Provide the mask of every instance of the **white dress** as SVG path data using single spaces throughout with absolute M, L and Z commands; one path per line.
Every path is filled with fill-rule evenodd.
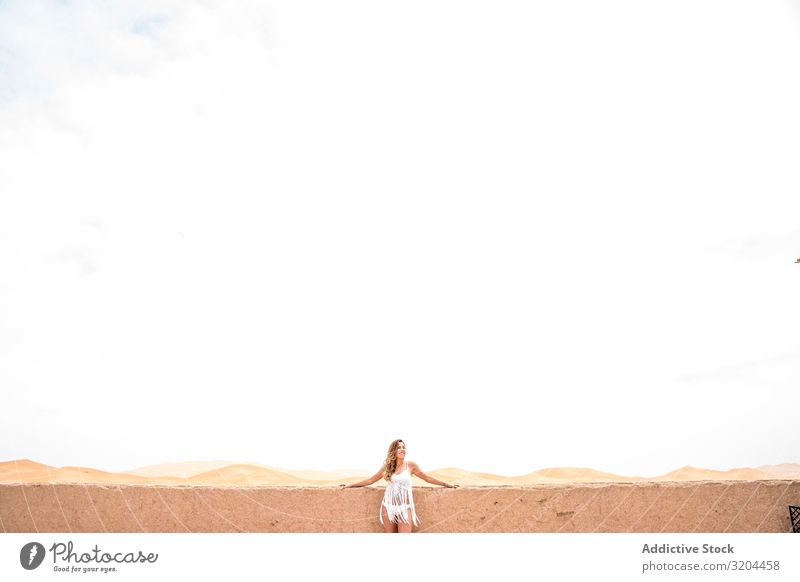
M 412 513 L 412 519 L 415 526 L 419 524 L 415 510 L 412 491 L 412 476 L 406 462 L 406 467 L 402 472 L 392 475 L 391 480 L 387 485 L 381 506 L 380 517 L 381 524 L 383 524 L 382 513 L 382 508 L 386 507 L 389 520 L 393 522 L 401 521 L 408 524 L 408 510 L 410 509 Z

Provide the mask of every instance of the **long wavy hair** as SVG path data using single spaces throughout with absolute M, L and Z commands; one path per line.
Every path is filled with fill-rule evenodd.
M 402 439 L 396 439 L 390 444 L 384 464 L 383 476 L 386 481 L 390 481 L 397 467 L 397 459 L 396 452 L 399 445 L 401 443 L 405 444 Z

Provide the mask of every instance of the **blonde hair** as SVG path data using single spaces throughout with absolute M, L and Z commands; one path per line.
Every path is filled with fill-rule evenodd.
M 390 481 L 397 467 L 397 461 L 396 452 L 399 445 L 401 443 L 405 444 L 402 439 L 395 439 L 389 446 L 383 469 L 383 476 L 386 481 Z

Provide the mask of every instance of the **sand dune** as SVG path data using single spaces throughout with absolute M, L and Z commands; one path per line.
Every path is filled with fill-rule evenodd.
M 787 464 L 773 465 L 768 465 L 757 467 L 756 470 L 772 475 L 785 478 L 800 478 L 800 464 L 793 464 L 785 463 Z
M 189 480 L 194 479 L 198 481 L 202 481 L 201 475 L 217 480 L 232 479 L 237 471 L 250 480 L 260 475 L 268 481 L 277 481 L 276 476 L 269 473 L 276 472 L 286 479 L 288 484 L 294 481 L 315 482 L 341 482 L 354 476 L 364 474 L 365 471 L 354 469 L 342 469 L 328 472 L 320 471 L 285 469 L 259 464 L 239 464 L 226 461 L 212 461 L 210 462 L 193 462 L 171 463 L 144 467 L 124 472 L 127 474 L 154 477 L 177 477 Z M 235 466 L 240 468 L 235 471 L 226 469 Z M 218 470 L 223 472 L 215 474 Z
M 652 480 L 659 481 L 690 481 L 713 480 L 744 480 L 748 481 L 759 480 L 768 480 L 773 479 L 776 477 L 768 473 L 748 468 L 739 468 L 726 471 L 718 471 L 696 468 L 690 466 L 686 466 Z
M 189 478 L 190 483 L 201 485 L 234 486 L 306 486 L 325 485 L 331 483 L 302 479 L 293 474 L 277 470 L 265 468 L 253 465 L 235 464 L 195 475 Z
M 329 472 L 283 469 L 256 464 L 245 464 L 220 461 L 163 464 L 117 473 L 81 467 L 52 467 L 29 460 L 0 462 L 0 484 L 29 483 L 81 483 L 147 485 L 177 485 L 231 487 L 331 487 L 340 483 L 355 482 L 370 476 L 372 472 L 353 470 L 341 470 Z M 586 468 L 563 467 L 543 469 L 521 476 L 504 476 L 455 468 L 446 468 L 427 472 L 438 479 L 474 487 L 520 487 L 552 483 L 629 483 L 667 481 L 724 481 L 729 480 L 752 481 L 800 477 L 800 464 L 784 464 L 756 468 L 739 468 L 726 471 L 717 471 L 687 466 L 658 477 L 621 476 Z M 431 485 L 415 477 L 414 486 L 426 487 Z
M 641 477 L 632 477 L 620 476 L 587 468 L 566 468 L 557 468 L 543 469 L 522 477 L 520 479 L 525 481 L 542 482 L 627 482 L 644 481 L 649 479 Z
M 206 472 L 222 468 L 234 464 L 227 461 L 209 461 L 207 462 L 193 462 L 171 463 L 149 466 L 127 471 L 123 473 L 147 477 L 164 477 L 187 478 Z
M 154 484 L 179 484 L 181 479 L 173 477 L 162 477 L 157 479 L 125 473 L 113 473 L 82 467 L 65 467 L 57 468 L 27 460 L 0 462 L 0 483 L 78 483 L 101 484 L 133 484 L 141 485 Z

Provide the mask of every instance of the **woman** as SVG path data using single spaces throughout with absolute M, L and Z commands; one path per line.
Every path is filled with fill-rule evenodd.
M 382 477 L 388 482 L 381 506 L 380 519 L 386 533 L 410 533 L 414 525 L 419 523 L 416 515 L 411 487 L 412 476 L 416 475 L 425 481 L 432 484 L 452 488 L 459 486 L 443 482 L 424 473 L 414 461 L 406 461 L 406 445 L 400 438 L 390 444 L 383 466 L 375 475 L 358 483 L 346 485 L 342 483 L 341 488 L 361 487 L 373 484 Z

